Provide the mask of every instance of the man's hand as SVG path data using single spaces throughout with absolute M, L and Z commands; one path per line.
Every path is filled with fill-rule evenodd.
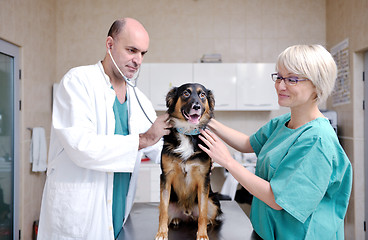
M 158 142 L 164 135 L 168 135 L 170 133 L 170 129 L 172 126 L 170 125 L 168 120 L 169 116 L 168 114 L 163 114 L 165 115 L 158 116 L 154 123 L 153 124 L 148 130 L 148 131 L 144 133 L 139 135 L 139 150 L 146 147 L 151 146 Z

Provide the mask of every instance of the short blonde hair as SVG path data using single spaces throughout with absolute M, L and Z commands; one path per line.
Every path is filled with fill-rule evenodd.
M 325 101 L 331 93 L 334 87 L 337 75 L 337 67 L 335 62 L 332 56 L 323 46 L 319 45 L 294 45 L 284 50 L 278 57 L 276 67 L 276 71 L 281 66 L 292 73 L 310 80 L 316 88 L 317 96 L 317 102 L 320 103 Z

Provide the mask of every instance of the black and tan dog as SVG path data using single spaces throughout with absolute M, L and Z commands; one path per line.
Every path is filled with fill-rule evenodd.
M 198 136 L 199 130 L 204 128 L 213 116 L 213 111 L 215 103 L 212 92 L 199 84 L 189 83 L 173 89 L 166 96 L 167 113 L 169 114 L 173 129 L 170 134 L 164 137 L 164 145 L 161 158 L 161 171 L 162 169 L 160 188 L 159 225 L 158 232 L 156 236 L 156 240 L 164 240 L 168 239 L 168 225 L 172 224 L 177 225 L 179 222 L 198 221 L 197 240 L 203 240 L 208 239 L 207 232 L 207 224 L 216 224 L 217 218 L 221 213 L 220 204 L 212 190 L 210 184 L 210 174 L 212 162 L 209 156 L 198 147 L 198 143 L 202 143 Z

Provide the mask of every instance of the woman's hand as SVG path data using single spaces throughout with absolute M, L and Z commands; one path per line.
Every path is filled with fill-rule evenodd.
M 239 183 L 253 195 L 258 198 L 272 208 L 276 210 L 283 210 L 276 202 L 271 186 L 269 182 L 261 178 L 250 172 L 245 168 L 241 164 L 231 157 L 231 155 L 224 143 L 220 139 L 218 136 L 207 129 L 205 131 L 201 130 L 201 134 L 204 136 L 199 136 L 202 141 L 207 145 L 207 148 L 199 143 L 199 147 L 209 155 L 214 161 L 218 163 L 229 171 Z
M 207 129 L 203 130 L 201 130 L 201 134 L 203 134 L 198 137 L 206 144 L 207 148 L 201 144 L 197 145 L 210 156 L 213 160 L 215 162 L 216 162 L 227 169 L 227 166 L 233 159 L 228 149 L 222 141 L 213 133 Z

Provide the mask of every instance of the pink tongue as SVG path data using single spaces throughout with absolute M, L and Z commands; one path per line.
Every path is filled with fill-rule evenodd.
M 190 115 L 188 120 L 190 120 L 188 121 L 194 124 L 198 124 L 199 122 L 199 115 L 195 114 L 191 115 Z

